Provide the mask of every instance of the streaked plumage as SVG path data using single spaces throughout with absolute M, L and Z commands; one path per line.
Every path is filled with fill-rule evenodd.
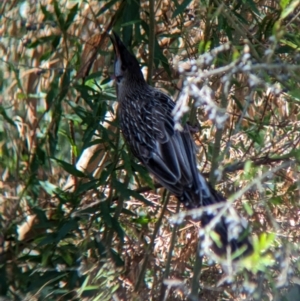
M 175 104 L 173 100 L 166 94 L 151 87 L 145 81 L 138 62 L 134 56 L 130 54 L 115 32 L 112 39 L 116 56 L 114 72 L 115 72 L 117 95 L 119 103 L 118 111 L 122 133 L 132 152 L 147 168 L 151 174 L 155 175 L 156 180 L 177 197 L 188 209 L 197 208 L 225 201 L 227 200 L 214 190 L 210 186 L 199 172 L 197 168 L 196 155 L 196 149 L 189 130 L 188 126 L 184 126 L 183 131 L 174 130 L 174 122 L 172 114 Z M 217 253 L 224 253 L 227 245 L 231 246 L 232 253 L 245 244 L 250 251 L 251 245 L 247 237 L 228 240 L 228 225 L 223 216 L 221 220 L 214 229 L 219 235 L 222 247 L 213 246 Z M 201 219 L 203 225 L 207 225 L 215 215 L 209 214 L 204 214 Z

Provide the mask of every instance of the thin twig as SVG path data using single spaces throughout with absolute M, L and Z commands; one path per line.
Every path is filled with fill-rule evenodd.
M 200 278 L 202 267 L 203 256 L 200 256 L 201 241 L 199 241 L 199 243 L 197 245 L 197 249 L 196 258 L 193 270 L 193 275 L 191 288 L 191 292 L 189 296 L 187 297 L 191 300 L 198 300 L 198 295 L 200 284 L 199 280 Z
M 188 216 L 199 217 L 205 212 L 209 210 L 212 211 L 220 209 L 218 213 L 211 221 L 206 227 L 207 229 L 212 230 L 216 225 L 219 221 L 220 217 L 231 207 L 233 202 L 238 199 L 255 185 L 260 186 L 263 180 L 270 177 L 280 170 L 284 169 L 288 167 L 292 164 L 292 161 L 287 161 L 278 166 L 275 167 L 266 172 L 259 177 L 256 178 L 250 183 L 232 195 L 228 199 L 227 197 L 227 202 L 222 202 L 211 205 L 189 210 L 173 215 L 170 219 L 170 223 L 180 223 Z
M 151 85 L 152 81 L 153 73 L 154 55 L 155 35 L 155 23 L 154 0 L 149 0 L 149 49 L 148 68 L 147 82 Z
M 137 279 L 134 290 L 136 292 L 138 291 L 141 284 L 144 279 L 144 277 L 148 263 L 149 257 L 152 253 L 152 251 L 154 244 L 155 239 L 160 227 L 161 227 L 162 219 L 164 218 L 168 203 L 170 195 L 170 193 L 165 190 L 163 199 L 164 201 L 164 205 L 162 209 L 161 213 L 157 222 L 151 238 L 151 241 L 147 249 L 144 259 L 142 267 Z
M 167 279 L 169 275 L 170 270 L 171 260 L 173 256 L 173 253 L 177 235 L 178 225 L 174 225 L 172 231 L 171 237 L 169 250 L 166 263 L 164 275 L 163 274 L 163 279 Z M 161 286 L 161 290 L 159 300 L 166 300 L 167 296 L 165 296 L 166 289 L 166 285 L 162 282 Z M 179 213 L 180 205 L 181 204 L 179 201 L 177 202 L 176 213 Z

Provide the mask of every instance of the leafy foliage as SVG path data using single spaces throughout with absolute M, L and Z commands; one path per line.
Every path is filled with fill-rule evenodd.
M 0 224 L 0 297 L 11 300 L 199 300 L 297 300 L 299 279 L 299 164 L 300 160 L 299 79 L 299 1 L 221 1 L 157 1 L 153 12 L 146 1 L 56 1 L 15 1 L 13 5 L 7 1 L 2 5 L 0 79 Z M 218 180 L 218 187 L 251 223 L 254 248 L 253 255 L 243 260 L 238 267 L 231 266 L 220 276 L 218 263 L 213 265 L 205 256 L 202 263 L 199 294 L 197 255 L 199 224 L 180 209 L 177 201 L 155 184 L 147 172 L 128 151 L 118 127 L 112 72 L 112 47 L 106 32 L 113 28 L 122 33 L 122 38 L 137 56 L 144 71 L 153 74 L 152 82 L 156 87 L 165 89 L 175 98 L 179 89 L 177 121 L 189 118 L 190 123 L 202 129 L 194 134 L 199 150 L 199 166 L 213 184 Z M 190 110 L 189 117 L 182 115 L 188 106 Z M 155 21 L 155 27 L 149 26 L 151 16 Z M 168 222 L 171 216 L 175 223 Z

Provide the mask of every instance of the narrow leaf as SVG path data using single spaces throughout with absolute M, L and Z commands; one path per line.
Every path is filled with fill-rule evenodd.
M 85 174 L 77 169 L 76 168 L 76 167 L 64 161 L 54 158 L 53 158 L 58 164 L 60 166 L 67 172 L 72 175 L 76 176 L 77 177 L 85 177 Z

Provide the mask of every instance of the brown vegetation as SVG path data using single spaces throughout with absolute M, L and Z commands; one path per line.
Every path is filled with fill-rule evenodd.
M 111 1 L 3 1 L 1 5 L 0 49 L 0 192 L 0 300 L 225 300 L 286 300 L 297 300 L 299 296 L 299 164 L 300 160 L 299 77 L 300 70 L 299 47 L 299 1 L 203 1 Z M 196 130 L 194 136 L 199 149 L 199 168 L 251 223 L 255 254 L 232 269 L 222 271 L 220 263 L 212 263 L 204 256 L 201 267 L 197 254 L 200 224 L 194 221 L 192 212 L 185 213 L 175 199 L 153 182 L 144 167 L 134 160 L 124 144 L 115 115 L 117 107 L 112 75 L 113 50 L 107 34 L 112 28 L 121 33 L 123 39 L 137 56 L 150 83 L 172 95 L 179 103 L 175 116 L 179 124 L 188 120 Z M 184 215 L 184 221 L 179 222 L 178 212 Z

